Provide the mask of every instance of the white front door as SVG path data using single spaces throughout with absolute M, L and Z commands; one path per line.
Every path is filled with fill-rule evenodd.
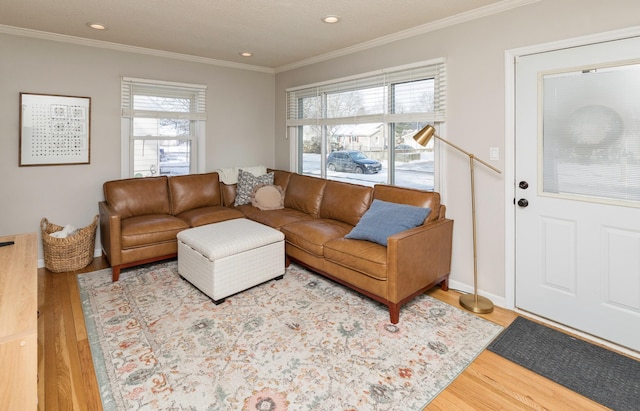
M 559 50 L 519 57 L 516 65 L 515 236 L 515 304 L 517 308 L 640 352 L 640 37 Z

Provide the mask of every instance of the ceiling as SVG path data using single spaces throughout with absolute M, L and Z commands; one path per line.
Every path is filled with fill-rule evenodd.
M 322 59 L 338 52 L 395 39 L 400 35 L 417 34 L 420 30 L 457 19 L 489 14 L 529 2 L 521 0 L 2 0 L 0 6 L 0 31 L 35 36 L 56 33 L 58 39 L 69 41 L 89 39 L 105 46 L 120 45 L 179 54 L 199 58 L 261 67 L 276 70 L 302 64 L 306 61 Z M 328 15 L 337 15 L 342 19 L 336 24 L 325 24 L 321 19 Z M 99 31 L 87 27 L 88 22 L 105 24 L 108 29 Z M 253 53 L 252 57 L 243 57 L 238 54 L 245 51 Z

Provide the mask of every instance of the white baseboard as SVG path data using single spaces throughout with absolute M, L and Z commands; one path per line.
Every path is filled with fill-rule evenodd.
M 503 308 L 508 308 L 505 298 L 503 297 L 484 292 L 482 290 L 478 290 L 478 295 L 485 297 L 492 301 L 494 305 Z M 465 293 L 473 293 L 473 286 L 463 283 L 449 280 L 449 289 L 456 290 Z

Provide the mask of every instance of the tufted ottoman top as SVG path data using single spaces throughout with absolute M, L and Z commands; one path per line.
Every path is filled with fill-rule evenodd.
M 284 234 L 280 231 L 259 223 L 243 218 L 239 218 L 196 227 L 182 231 L 177 236 L 178 240 L 187 245 L 212 261 L 277 242 L 284 241 Z

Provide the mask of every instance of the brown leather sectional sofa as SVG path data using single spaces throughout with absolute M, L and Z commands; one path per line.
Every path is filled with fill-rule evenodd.
M 122 268 L 175 257 L 177 253 L 176 234 L 183 229 L 235 218 L 248 218 L 280 230 L 285 234 L 287 263 L 291 260 L 353 289 L 388 306 L 392 323 L 398 323 L 400 306 L 426 290 L 438 284 L 447 291 L 451 260 L 453 221 L 445 217 L 445 208 L 438 193 L 384 185 L 369 187 L 329 180 L 278 170 L 269 170 L 274 172 L 274 183 L 284 190 L 284 209 L 261 210 L 249 204 L 233 207 L 237 186 L 221 183 L 217 172 L 183 176 L 117 180 L 104 183 L 104 201 L 99 203 L 101 241 L 104 254 L 112 266 L 113 280 L 117 281 Z M 358 223 L 374 200 L 431 208 L 423 224 L 388 237 L 387 247 L 370 241 L 344 238 Z

